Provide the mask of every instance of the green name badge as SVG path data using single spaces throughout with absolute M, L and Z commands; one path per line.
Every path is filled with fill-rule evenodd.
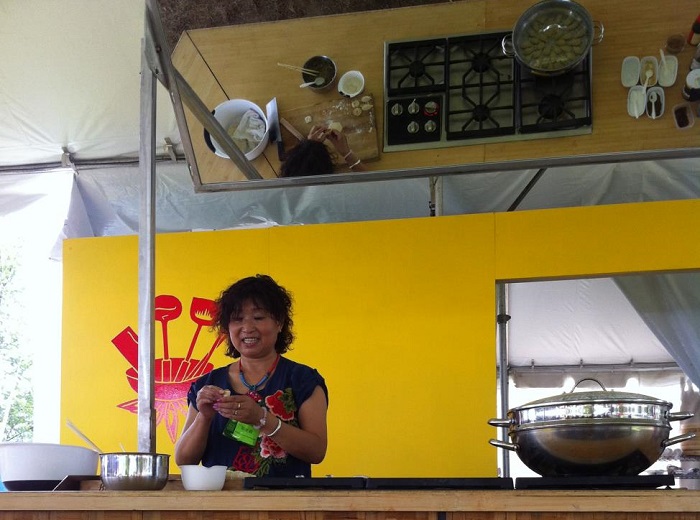
M 256 443 L 260 432 L 251 425 L 233 420 L 229 420 L 224 428 L 223 435 L 229 438 L 241 442 L 250 446 L 254 446 Z

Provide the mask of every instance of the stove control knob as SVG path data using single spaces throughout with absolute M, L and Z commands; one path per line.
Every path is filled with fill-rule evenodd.
M 424 128 L 426 132 L 430 133 L 434 132 L 437 128 L 436 122 L 432 120 L 428 120 L 424 125 Z
M 424 109 L 424 114 L 427 116 L 433 116 L 437 114 L 439 106 L 437 102 L 433 101 L 429 101 L 425 104 Z
M 408 112 L 411 114 L 416 114 L 419 112 L 420 108 L 419 104 L 417 103 L 415 99 L 408 105 Z
M 407 129 L 407 130 L 410 134 L 414 134 L 417 133 L 420 129 L 420 127 L 418 123 L 414 121 L 412 121 L 408 124 Z
M 403 106 L 399 103 L 395 103 L 391 108 L 391 114 L 395 116 L 401 115 L 403 112 Z

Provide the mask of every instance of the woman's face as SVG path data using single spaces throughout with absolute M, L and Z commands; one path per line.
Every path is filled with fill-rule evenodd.
M 264 357 L 274 350 L 278 335 L 281 330 L 281 325 L 264 309 L 260 308 L 252 301 L 246 301 L 242 306 L 240 315 L 231 315 L 228 328 L 230 338 L 234 346 L 243 357 Z

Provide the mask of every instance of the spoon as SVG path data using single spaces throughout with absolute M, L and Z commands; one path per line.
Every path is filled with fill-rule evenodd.
M 661 62 L 662 67 L 666 68 L 666 61 L 665 54 L 662 49 L 659 49 L 660 54 Z
M 66 425 L 75 433 L 87 444 L 96 451 L 101 454 L 104 453 L 98 446 L 83 433 L 69 420 L 66 420 Z
M 658 98 L 657 92 L 653 91 L 649 94 L 649 101 L 651 105 L 651 117 L 652 119 L 656 119 L 655 105 Z
M 313 81 L 300 84 L 300 88 L 305 88 L 314 85 L 319 86 L 323 84 L 324 80 L 324 78 L 317 76 Z

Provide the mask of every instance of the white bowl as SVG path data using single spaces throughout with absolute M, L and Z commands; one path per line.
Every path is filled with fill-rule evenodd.
M 262 138 L 258 145 L 244 153 L 245 157 L 249 160 L 255 159 L 263 152 L 269 141 L 269 125 L 265 114 L 259 106 L 247 100 L 239 99 L 232 99 L 219 104 L 214 110 L 214 116 L 226 132 L 230 127 L 237 126 L 243 116 L 248 110 L 252 109 L 258 114 L 265 124 L 265 130 Z M 211 136 L 211 143 L 217 156 L 224 158 L 229 158 L 228 154 L 225 153 L 218 142 Z M 209 137 L 207 133 L 205 129 L 205 134 Z M 234 127 L 231 132 L 236 129 Z
M 222 490 L 225 484 L 227 467 L 222 465 L 207 467 L 199 465 L 182 465 L 180 467 L 183 486 L 186 490 L 200 491 L 207 490 Z
M 365 81 L 363 76 L 359 71 L 351 70 L 342 75 L 338 83 L 338 90 L 341 95 L 350 98 L 357 96 L 364 90 Z
M 1 443 L 0 448 L 0 475 L 5 486 L 9 490 L 52 490 L 68 475 L 96 475 L 99 457 L 98 453 L 90 449 L 78 446 L 44 443 Z

